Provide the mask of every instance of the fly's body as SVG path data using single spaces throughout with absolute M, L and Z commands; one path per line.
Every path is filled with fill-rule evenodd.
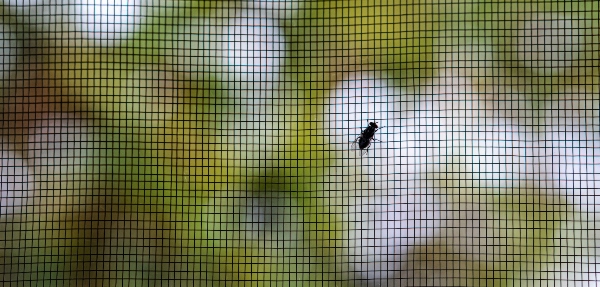
M 353 142 L 352 147 L 353 148 L 357 145 L 359 146 L 358 147 L 361 151 L 361 156 L 362 156 L 368 153 L 368 149 L 370 146 L 373 140 L 375 140 L 374 137 L 375 133 L 379 130 L 379 127 L 376 122 L 370 122 L 368 127 L 364 129 L 359 137 Z

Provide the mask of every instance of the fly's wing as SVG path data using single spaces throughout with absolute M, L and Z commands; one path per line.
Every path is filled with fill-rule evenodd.
M 354 149 L 359 141 L 360 141 L 361 137 L 360 135 L 359 137 L 357 137 L 353 142 L 352 140 L 351 149 Z
M 361 157 L 367 154 L 368 153 L 368 149 L 372 143 L 369 141 L 367 146 L 363 148 L 360 148 L 361 140 L 365 139 L 364 138 L 362 135 L 357 138 L 357 139 L 353 141 L 351 145 L 351 149 L 356 149 L 358 153 Z

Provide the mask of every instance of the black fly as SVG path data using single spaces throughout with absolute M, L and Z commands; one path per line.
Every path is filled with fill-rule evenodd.
M 375 133 L 379 130 L 379 127 L 376 122 L 370 122 L 368 127 L 363 130 L 361 134 L 353 143 L 351 147 L 354 148 L 358 143 L 358 147 L 361 151 L 361 156 L 363 156 L 368 153 L 368 149 L 370 146 L 373 140 L 375 140 L 374 137 Z

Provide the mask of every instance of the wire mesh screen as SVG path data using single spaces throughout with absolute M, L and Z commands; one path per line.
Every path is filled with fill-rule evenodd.
M 174 0 L 166 1 L 2 0 L 0 24 L 0 286 L 596 286 L 600 284 L 599 230 L 600 192 L 600 7 L 599 1 L 429 1 L 425 0 L 287 1 L 224 1 Z

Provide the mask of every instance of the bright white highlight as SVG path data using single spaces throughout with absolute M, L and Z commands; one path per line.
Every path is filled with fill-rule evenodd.
M 293 16 L 297 12 L 302 1 L 276 0 L 247 0 L 246 2 L 250 8 L 253 8 L 265 12 L 269 16 L 275 18 L 289 18 Z
M 332 132 L 330 140 L 344 158 L 351 158 L 340 160 L 341 166 L 348 166 L 332 176 L 335 182 L 342 182 L 343 194 L 336 194 L 331 196 L 345 197 L 343 217 L 344 222 L 348 222 L 349 238 L 346 242 L 349 260 L 353 269 L 362 272 L 362 277 L 374 280 L 383 279 L 393 276 L 400 268 L 411 248 L 424 242 L 439 230 L 440 222 L 440 208 L 438 196 L 425 187 L 419 173 L 424 166 L 416 163 L 422 160 L 419 156 L 423 151 L 419 149 L 419 143 L 402 125 L 401 110 L 412 110 L 415 96 L 392 86 L 385 80 L 367 73 L 352 75 L 347 79 L 339 83 L 331 95 L 332 101 L 325 128 Z M 350 142 L 355 139 L 370 121 L 378 121 L 381 128 L 374 137 L 382 142 L 373 143 L 367 156 L 361 158 L 355 150 L 349 150 Z M 365 183 L 356 183 L 357 179 L 368 181 Z
M 524 67 L 529 68 L 538 73 L 544 75 L 561 74 L 567 69 L 574 66 L 574 61 L 577 61 L 583 55 L 585 48 L 585 36 L 583 27 L 579 27 L 579 22 L 576 20 L 567 19 L 564 15 L 547 13 L 549 14 L 531 14 L 540 18 L 537 18 L 521 21 L 514 39 L 514 48 L 516 57 Z
M 32 0 L 28 1 L 16 0 L 4 0 L 3 3 L 26 23 L 32 24 L 42 32 L 46 32 L 41 36 L 53 41 L 75 41 L 79 38 L 87 39 L 91 44 L 102 46 L 111 46 L 122 40 L 130 37 L 139 30 L 148 12 L 148 8 L 153 6 L 153 1 L 131 0 L 64 0 L 54 1 Z
M 546 135 L 546 163 L 548 167 L 548 172 L 552 174 L 550 178 L 571 203 L 575 204 L 583 211 L 598 214 L 600 210 L 600 116 L 600 99 L 595 95 L 586 99 L 584 95 L 565 95 L 563 99 L 553 101 L 546 118 L 548 125 Z
M 81 26 L 77 27 L 83 32 L 85 36 L 99 43 L 110 43 L 131 36 L 131 34 L 137 31 L 146 13 L 146 7 L 141 5 L 147 5 L 151 4 L 146 1 L 136 0 L 84 0 L 75 6 L 75 21 Z
M 284 39 L 280 30 L 277 25 L 277 21 L 251 14 L 246 14 L 229 19 L 198 19 L 184 26 L 180 32 L 175 35 L 175 51 L 177 58 L 173 61 L 180 70 L 193 73 L 212 73 L 220 79 L 228 84 L 230 88 L 263 90 L 272 88 L 273 82 L 277 81 L 285 50 Z

